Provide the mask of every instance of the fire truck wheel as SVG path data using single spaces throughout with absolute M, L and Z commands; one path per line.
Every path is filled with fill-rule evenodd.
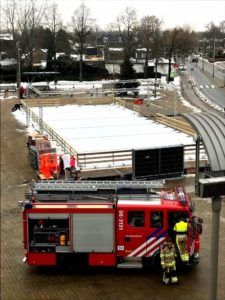
M 143 263 L 144 267 L 150 269 L 148 268 L 155 270 L 159 270 L 161 268 L 160 265 L 160 256 L 159 251 L 156 251 L 150 259 L 149 257 L 143 258 Z

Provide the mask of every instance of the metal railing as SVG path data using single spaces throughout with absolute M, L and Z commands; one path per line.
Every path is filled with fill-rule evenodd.
M 54 130 L 45 122 L 42 120 L 40 120 L 40 117 L 34 112 L 29 107 L 24 101 L 21 101 L 24 109 L 26 113 L 27 119 L 27 125 L 29 125 L 30 120 L 31 120 L 38 125 L 40 125 L 41 123 L 42 130 L 49 134 L 50 139 L 51 139 L 57 143 L 62 149 L 64 152 L 75 156 L 78 162 L 78 154 L 74 148 L 65 140 Z
M 179 120 L 179 119 L 172 118 L 159 113 L 157 113 L 155 119 L 156 117 L 156 121 L 180 131 L 186 134 L 191 136 L 196 137 L 196 133 L 194 129 L 187 123 Z
M 132 165 L 132 150 L 128 150 L 112 151 L 107 152 L 91 153 L 82 153 L 78 154 L 79 165 L 84 168 L 93 169 L 98 168 L 98 164 L 100 169 L 101 168 L 101 164 L 105 164 L 104 165 L 108 164 L 108 168 L 123 167 L 131 167 Z M 197 145 L 194 144 L 190 145 L 185 145 L 184 148 L 184 160 L 185 162 L 190 161 L 195 161 L 195 154 L 196 146 Z M 203 160 L 207 160 L 207 156 L 204 148 L 202 144 L 200 147 L 200 159 Z

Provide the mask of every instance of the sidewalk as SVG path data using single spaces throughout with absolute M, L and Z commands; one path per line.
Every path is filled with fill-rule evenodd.
M 225 72 L 225 61 L 217 61 L 216 63 L 215 61 L 216 68 L 223 72 L 224 74 Z
M 221 91 L 224 92 L 224 96 L 225 94 L 225 73 L 224 76 L 224 80 L 219 79 L 215 77 L 212 77 L 212 73 L 211 75 L 208 71 L 204 70 L 205 71 L 202 71 L 207 78 L 218 88 L 220 88 Z
M 224 78 L 222 79 L 220 79 L 216 77 L 212 77 L 212 73 L 211 73 L 205 69 L 204 70 L 203 72 L 202 68 L 202 64 L 201 66 L 202 60 L 200 59 L 201 64 L 198 64 L 198 68 L 201 68 L 202 72 L 215 86 L 221 89 L 225 94 L 225 61 L 217 62 L 215 62 L 215 69 L 220 70 L 223 74 L 224 72 Z M 210 64 L 207 60 L 203 60 L 207 62 L 206 63 Z

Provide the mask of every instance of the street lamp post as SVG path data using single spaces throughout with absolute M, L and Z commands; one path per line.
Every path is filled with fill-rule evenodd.
M 115 98 L 116 95 L 116 91 L 115 80 L 115 65 L 116 61 L 114 58 L 113 63 L 113 86 L 114 94 L 113 92 Z
M 205 41 L 203 38 L 202 43 L 202 71 L 204 71 L 204 64 L 205 50 Z
M 204 71 L 205 67 L 205 63 L 204 58 L 206 57 L 205 48 L 205 43 L 209 42 L 210 41 L 205 38 L 203 38 L 200 40 L 198 41 L 202 43 L 202 48 L 201 46 L 202 52 L 202 71 Z
M 202 71 L 204 71 L 204 56 L 202 54 Z
M 155 77 L 154 92 L 154 98 L 156 98 L 157 94 L 156 95 L 157 91 L 157 87 L 156 89 L 157 83 L 157 76 L 158 60 L 158 52 L 157 54 L 158 50 L 158 30 L 157 28 L 155 35 Z M 153 41 L 153 38 L 152 39 Z
M 196 68 L 198 65 L 198 44 L 196 47 Z
M 156 52 L 155 67 L 155 85 L 154 94 L 154 98 L 156 98 L 157 94 L 156 96 L 157 90 L 157 76 L 158 60 L 158 52 L 157 54 L 158 50 L 158 29 L 156 32 Z
M 154 98 L 156 98 L 157 94 L 157 80 L 158 64 L 158 38 L 162 36 L 163 35 L 162 32 L 159 32 L 159 27 L 156 31 L 156 53 L 155 68 L 155 85 L 154 94 Z
M 17 87 L 19 88 L 21 84 L 21 71 L 20 56 L 20 49 L 18 43 L 17 45 Z
M 174 109 L 173 107 L 174 113 L 173 112 L 174 116 L 174 119 L 176 119 L 177 111 L 177 93 L 176 95 L 177 90 L 175 86 L 174 85 L 173 95 Z
M 213 71 L 212 76 L 214 79 L 215 71 L 215 36 L 214 34 L 213 41 Z
M 225 181 L 224 177 L 210 177 L 212 178 L 200 179 L 199 182 L 199 194 L 201 198 L 205 198 L 212 197 L 212 220 L 211 243 L 210 267 L 211 280 L 210 281 L 210 291 L 209 300 L 217 300 L 217 292 L 218 270 L 218 265 L 219 243 L 219 237 L 220 217 L 222 196 L 225 195 Z

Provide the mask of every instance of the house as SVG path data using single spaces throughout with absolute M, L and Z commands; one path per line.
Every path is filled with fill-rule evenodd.
M 120 47 L 121 48 L 117 47 L 119 48 L 114 48 L 110 47 L 105 50 L 105 56 L 106 62 L 121 63 L 122 63 L 122 62 L 124 58 L 124 49 Z
M 136 49 L 135 57 L 137 62 L 138 60 L 140 63 L 140 61 L 144 62 L 146 58 L 147 49 L 145 48 L 140 48 Z
M 96 45 L 99 45 L 104 46 L 110 48 L 108 47 L 116 48 L 121 47 L 122 43 L 122 39 L 119 32 L 114 31 L 112 32 L 102 32 L 99 37 L 98 37 L 96 41 Z
M 30 53 L 26 54 L 23 58 L 24 58 L 24 64 L 25 66 L 29 66 L 31 62 L 32 59 L 33 63 L 33 67 L 38 68 L 44 69 L 46 67 L 47 63 L 47 58 L 48 54 L 47 53 L 47 49 L 46 49 L 37 48 L 33 49 L 32 53 Z M 32 58 L 31 56 L 32 54 Z
M 169 64 L 169 60 L 165 58 L 158 58 L 157 65 L 157 73 L 160 73 L 162 77 L 163 76 L 168 76 Z M 172 59 L 171 64 L 171 78 L 176 77 L 176 67 L 177 69 L 174 59 Z M 148 61 L 148 67 L 151 68 L 151 72 L 155 72 L 156 70 L 156 60 L 154 59 Z
M 11 34 L 7 33 L 1 33 L 0 36 L 0 60 L 7 58 L 8 59 L 15 58 L 16 56 L 16 50 L 15 43 Z
M 88 46 L 87 48 L 86 46 L 85 53 L 85 60 L 94 60 L 92 59 L 100 60 L 104 60 L 104 46 Z

